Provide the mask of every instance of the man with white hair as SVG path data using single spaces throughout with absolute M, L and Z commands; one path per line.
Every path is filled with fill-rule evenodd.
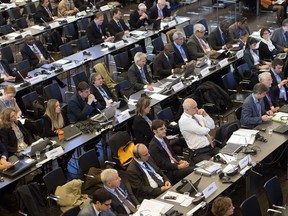
M 275 97 L 273 89 L 271 88 L 273 80 L 271 75 L 270 72 L 264 72 L 258 75 L 259 82 L 264 84 L 265 86 L 269 88 L 269 90 L 266 95 L 263 99 L 266 111 L 271 110 L 274 112 L 275 112 L 279 109 L 276 98 Z
M 204 36 L 205 36 L 206 29 L 205 29 L 204 25 L 198 23 L 194 25 L 194 31 L 193 29 L 194 34 L 190 37 L 187 43 L 189 51 L 190 51 L 192 55 L 198 58 L 200 58 L 206 55 L 213 55 L 217 52 L 214 50 L 213 50 L 207 41 Z
M 212 118 L 208 115 L 204 109 L 198 109 L 197 104 L 195 100 L 191 98 L 184 99 L 183 106 L 184 111 L 178 123 L 181 132 L 190 150 L 190 160 L 197 163 L 203 160 L 209 160 L 213 156 L 218 153 L 219 149 L 214 146 L 214 142 L 209 134 L 210 130 L 215 128 L 215 124 Z
M 178 67 L 183 67 L 187 64 L 189 65 L 193 63 L 194 62 L 193 59 L 197 59 L 196 58 L 192 56 L 188 49 L 187 45 L 185 41 L 185 38 L 183 33 L 179 31 L 176 31 L 173 35 L 172 40 L 173 38 L 173 43 L 172 43 L 174 50 L 174 62 L 177 68 Z
M 102 171 L 100 176 L 105 188 L 110 194 L 111 192 L 112 198 L 111 207 L 113 212 L 118 215 L 122 215 L 124 216 L 135 213 L 140 206 L 140 204 L 132 192 L 132 189 L 128 190 L 126 186 L 119 176 L 117 170 L 109 168 Z
M 166 0 L 158 0 L 156 5 L 153 6 L 149 9 L 148 16 L 151 21 L 154 21 L 158 19 L 163 19 L 170 16 L 171 15 L 170 4 L 169 2 L 166 2 Z
M 129 81 L 136 91 L 138 91 L 143 89 L 147 89 L 151 91 L 153 90 L 152 81 L 152 79 L 147 70 L 146 61 L 147 56 L 146 54 L 141 52 L 137 52 L 134 57 L 134 64 L 132 64 L 128 71 L 128 79 Z
M 140 3 L 138 6 L 138 8 L 130 13 L 129 23 L 130 25 L 131 30 L 137 29 L 141 27 L 141 26 L 145 26 L 146 21 L 149 25 L 151 23 L 148 18 L 148 15 L 146 13 L 147 8 L 145 4 L 144 3 Z

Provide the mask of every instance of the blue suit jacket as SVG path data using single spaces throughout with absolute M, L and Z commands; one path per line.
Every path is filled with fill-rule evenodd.
M 262 119 L 261 116 L 265 113 L 265 109 L 264 102 L 263 100 L 260 101 L 261 109 L 261 115 L 260 117 L 255 103 L 254 102 L 252 95 L 251 93 L 245 100 L 242 106 L 242 110 L 241 117 L 240 121 L 242 125 L 244 125 L 250 128 L 253 128 L 262 123 Z

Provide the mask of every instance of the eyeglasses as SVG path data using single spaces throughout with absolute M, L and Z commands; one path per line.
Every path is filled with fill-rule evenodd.
M 101 203 L 108 207 L 109 206 L 111 206 L 111 203 Z

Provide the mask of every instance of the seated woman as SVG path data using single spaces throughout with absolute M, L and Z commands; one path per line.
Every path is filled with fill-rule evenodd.
M 212 209 L 211 210 L 214 216 L 226 216 L 233 215 L 235 207 L 233 205 L 231 198 L 227 197 L 222 197 L 220 196 L 215 199 L 212 205 Z
M 255 38 L 249 37 L 246 43 L 243 59 L 244 59 L 244 62 L 248 64 L 250 70 L 253 69 L 261 70 L 262 69 L 266 69 L 268 70 L 270 68 L 271 62 L 261 61 L 256 47 L 257 47 L 257 41 Z
M 262 8 L 269 11 L 277 11 L 277 22 L 281 27 L 282 22 L 286 17 L 286 3 L 284 3 L 280 5 L 274 0 L 261 0 L 261 2 L 260 3 Z
M 28 145 L 35 141 L 30 134 L 21 123 L 21 122 L 17 120 L 16 111 L 12 108 L 5 108 L 0 114 L 0 138 L 3 143 L 7 149 L 9 153 L 9 155 L 19 152 L 27 148 Z
M 15 109 L 17 119 L 21 117 L 22 113 L 17 103 L 15 98 L 14 98 L 16 94 L 16 90 L 14 86 L 10 85 L 4 87 L 4 93 L 0 100 L 0 113 L 3 109 L 7 108 L 11 108 Z
M 267 28 L 263 28 L 260 30 L 261 42 L 260 40 L 258 51 L 259 49 L 259 55 L 261 60 L 272 60 L 279 52 L 279 50 L 277 46 L 270 38 L 270 30 Z
M 47 103 L 47 107 L 45 113 L 42 118 L 44 126 L 43 127 L 43 137 L 50 137 L 57 136 L 57 131 L 65 126 L 64 118 L 63 118 L 59 101 L 55 99 L 49 99 Z

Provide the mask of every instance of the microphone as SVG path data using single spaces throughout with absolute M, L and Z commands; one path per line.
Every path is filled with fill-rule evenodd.
M 92 2 L 89 2 L 89 3 L 92 7 L 93 10 L 97 8 L 96 7 Z
M 17 36 L 13 39 L 21 39 L 22 37 L 21 33 L 20 35 Z M 17 32 L 15 28 L 13 27 L 10 28 L 15 32 Z M 23 31 L 23 30 L 22 29 L 22 31 Z
M 98 108 L 96 106 L 96 110 L 106 119 L 104 120 L 108 122 L 109 121 L 104 112 L 103 112 Z
M 20 87 L 25 87 L 31 85 L 31 83 L 24 79 L 24 78 L 20 72 L 15 68 L 14 68 L 13 72 L 15 73 L 16 72 L 22 79 L 24 83 L 20 84 Z
M 51 29 L 51 28 L 47 22 L 44 22 L 46 21 L 42 18 L 40 18 L 41 20 L 45 25 L 44 30 L 46 30 Z

